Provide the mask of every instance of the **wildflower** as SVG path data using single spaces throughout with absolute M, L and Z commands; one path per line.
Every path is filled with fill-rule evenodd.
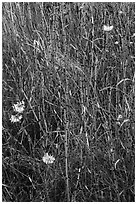
M 116 44 L 116 45 L 120 43 L 117 41 L 116 40 L 114 44 Z
M 49 164 L 53 163 L 55 159 L 53 156 L 49 155 L 47 154 L 49 153 L 45 153 L 42 159 L 44 163 Z
M 112 30 L 113 28 L 113 24 L 112 26 L 108 26 L 104 25 L 103 28 L 104 31 L 108 32 Z
M 13 105 L 13 108 L 15 112 L 22 113 L 24 110 L 25 106 L 24 103 L 25 105 L 24 101 L 20 102 L 17 102 L 17 103 Z
M 123 11 L 121 10 L 120 9 L 119 14 L 123 14 Z
M 122 115 L 118 115 L 117 121 L 121 120 L 123 117 Z
M 22 115 L 21 115 L 15 114 L 17 115 L 11 115 L 11 119 L 10 117 L 11 122 L 16 123 L 16 122 L 20 122 L 21 118 L 22 120 Z

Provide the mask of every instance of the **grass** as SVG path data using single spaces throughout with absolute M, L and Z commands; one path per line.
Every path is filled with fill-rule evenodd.
M 61 3 L 57 2 L 49 3 L 30 2 L 15 3 L 2 3 L 3 18 L 2 22 L 3 42 L 3 112 L 3 127 L 2 144 L 3 156 L 2 163 L 3 201 L 10 202 L 57 202 L 61 201 L 94 202 L 135 202 L 134 186 L 135 174 L 135 151 L 134 146 L 135 142 L 134 123 L 135 116 L 134 91 L 135 55 L 135 3 L 95 3 Z M 10 121 L 11 115 L 16 114 L 12 106 L 19 101 L 25 101 L 25 107 L 21 121 L 14 123 Z M 42 161 L 42 157 L 47 152 L 56 159 L 52 164 L 47 164 Z M 107 32 L 102 29 L 104 25 L 113 25 L 113 29 Z

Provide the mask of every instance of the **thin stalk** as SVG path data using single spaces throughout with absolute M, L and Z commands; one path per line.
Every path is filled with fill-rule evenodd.
M 30 102 L 30 101 L 27 96 L 23 89 L 21 90 L 24 95 L 24 96 L 26 99 L 32 111 L 35 118 L 38 123 L 40 128 L 44 135 L 46 135 L 46 133 L 43 128 L 40 122 L 39 121 L 39 120 Z
M 92 17 L 91 18 L 92 22 L 91 20 L 92 24 L 92 43 L 91 48 L 92 46 L 91 51 L 92 49 L 91 56 L 91 60 L 92 60 L 91 64 L 91 68 L 90 81 L 91 84 L 92 80 L 91 82 L 93 75 L 93 69 L 94 71 L 94 88 L 93 86 L 94 91 L 95 95 L 94 93 L 95 101 L 97 101 L 97 96 L 96 98 L 97 94 L 97 90 L 96 92 L 97 86 L 97 67 L 98 66 L 94 65 L 94 35 L 95 35 L 94 31 L 95 33 L 94 28 L 94 21 L 93 12 L 93 8 L 94 2 L 93 4 L 90 8 L 91 8 Z M 95 136 L 95 141 L 97 138 L 97 130 L 96 132 L 97 128 L 97 124 L 96 122 L 97 114 L 97 110 L 95 105 L 97 104 L 94 104 L 93 107 L 94 122 Z
M 68 168 L 68 132 L 69 134 L 68 129 L 69 125 L 68 114 L 68 105 L 67 107 L 68 102 L 69 92 L 68 88 L 68 84 L 67 67 L 67 63 L 68 65 L 67 58 L 67 50 L 66 33 L 64 27 L 63 18 L 64 20 L 63 12 L 63 8 L 64 4 L 62 2 L 61 7 L 61 19 L 62 23 L 63 37 L 64 46 L 65 62 L 65 67 L 64 71 L 65 83 L 65 96 L 66 106 L 64 110 L 64 115 L 65 131 L 65 164 L 66 180 L 66 186 L 67 202 L 71 201 L 70 200 L 69 185 Z

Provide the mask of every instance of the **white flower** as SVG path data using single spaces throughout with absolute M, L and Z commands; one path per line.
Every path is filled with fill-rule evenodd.
M 117 121 L 121 120 L 123 117 L 122 115 L 118 115 Z
M 120 9 L 119 14 L 123 14 L 123 11 L 121 10 Z
M 53 156 L 49 155 L 47 154 L 49 153 L 45 153 L 42 159 L 44 163 L 49 164 L 53 163 L 55 159 Z
M 120 43 L 117 41 L 116 40 L 114 44 L 116 44 L 116 45 Z
M 15 112 L 22 113 L 24 110 L 25 106 L 24 103 L 25 105 L 24 101 L 20 102 L 17 102 L 17 103 L 13 105 L 13 108 Z
M 113 28 L 113 24 L 112 26 L 108 26 L 104 25 L 103 28 L 104 31 L 108 31 L 107 32 L 112 30 Z
M 11 119 L 10 117 L 11 122 L 16 123 L 16 122 L 20 122 L 21 118 L 22 120 L 22 115 L 21 115 L 15 114 L 17 115 L 11 115 Z

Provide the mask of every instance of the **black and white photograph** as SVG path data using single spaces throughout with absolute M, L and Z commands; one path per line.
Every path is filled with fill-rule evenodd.
M 2 202 L 135 202 L 135 2 L 98 2 L 94 1 L 88 2 L 28 2 L 2 2 L 2 94 Z

